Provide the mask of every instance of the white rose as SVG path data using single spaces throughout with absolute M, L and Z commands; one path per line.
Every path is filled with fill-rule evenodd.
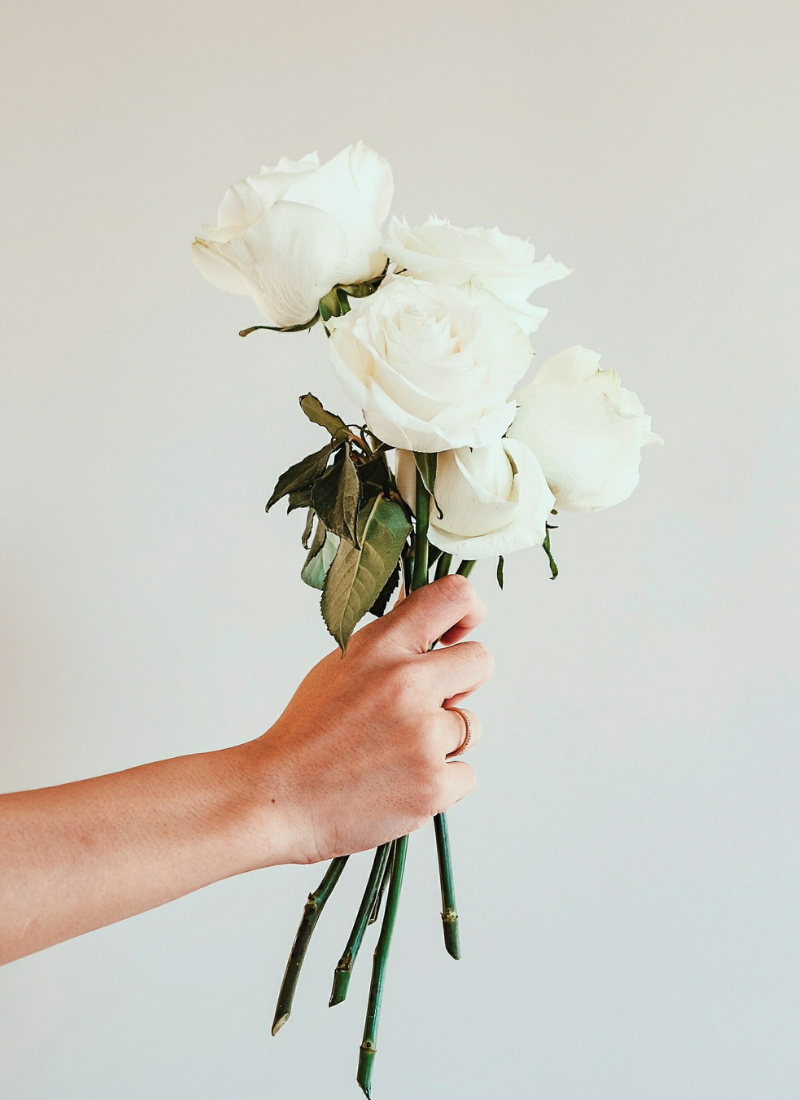
M 373 296 L 359 300 L 350 313 L 329 321 L 331 336 L 328 344 L 336 376 L 350 398 L 361 408 L 368 428 L 388 445 L 421 452 L 435 452 L 463 446 L 482 446 L 503 436 L 513 417 L 515 408 L 510 394 L 527 369 L 531 355 L 530 343 L 520 328 L 490 295 L 471 296 L 454 287 L 433 285 L 407 278 L 396 278 L 384 283 Z
M 321 166 L 315 152 L 296 162 L 284 158 L 275 166 L 231 185 L 221 202 L 217 226 L 203 226 L 192 247 L 193 259 L 204 276 L 217 287 L 238 294 L 251 295 L 260 311 L 276 326 L 287 327 L 308 322 L 316 313 L 319 300 L 336 285 L 364 282 L 380 274 L 387 260 L 382 250 L 382 227 L 394 195 L 391 169 L 387 161 L 360 141 Z
M 546 534 L 545 524 L 555 501 L 537 459 L 526 445 L 516 440 L 503 439 L 481 448 L 473 450 L 467 447 L 445 452 L 438 456 L 435 489 L 436 502 L 431 502 L 428 540 L 443 551 L 467 559 L 479 559 L 503 555 L 542 543 Z M 413 511 L 416 506 L 416 468 L 413 455 L 410 451 L 397 451 L 396 475 L 398 488 Z M 436 503 L 443 513 L 439 517 Z
M 555 497 L 557 509 L 576 512 L 596 511 L 616 504 L 630 497 L 639 480 L 640 448 L 646 444 L 662 442 L 661 438 L 650 431 L 650 420 L 636 395 L 621 386 L 620 376 L 614 370 L 600 370 L 598 353 L 576 346 L 563 351 L 543 364 L 532 383 L 519 390 L 515 396 L 519 408 L 509 432 L 510 437 L 525 442 L 536 454 Z
M 552 281 L 562 279 L 572 272 L 549 256 L 542 261 L 534 263 L 535 248 L 530 243 L 503 233 L 497 228 L 490 230 L 479 228 L 464 229 L 432 216 L 423 226 L 411 229 L 406 221 L 395 217 L 391 220 L 384 248 L 391 260 L 412 277 L 436 283 L 484 289 L 496 295 L 528 334 L 537 328 L 547 312 L 545 308 L 529 305 L 528 299 L 534 290 Z

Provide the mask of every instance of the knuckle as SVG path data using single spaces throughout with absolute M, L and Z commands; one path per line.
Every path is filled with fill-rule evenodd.
M 416 787 L 423 786 L 429 781 L 432 769 L 441 755 L 437 750 L 438 739 L 434 723 L 430 720 L 418 718 L 404 726 L 403 749 L 405 758 Z
M 494 659 L 487 647 L 480 641 L 475 640 L 462 643 L 465 650 L 465 654 L 475 663 L 481 666 L 486 677 L 490 676 L 494 668 Z
M 447 766 L 457 768 L 458 782 L 450 785 L 447 790 L 448 805 L 461 800 L 469 794 L 474 789 L 476 782 L 475 772 L 470 765 L 462 761 Z
M 432 814 L 416 809 L 411 811 L 408 823 L 408 832 L 414 832 L 420 830 L 429 822 Z
M 410 809 L 414 817 L 419 819 L 420 823 L 424 824 L 436 812 L 436 808 L 440 794 L 439 785 L 435 771 L 428 765 L 421 770 L 414 786 L 414 795 L 411 801 Z
M 417 708 L 419 699 L 419 684 L 415 669 L 406 661 L 396 662 L 386 675 L 385 681 L 387 697 L 391 700 L 394 708 L 402 712 Z
M 417 734 L 419 746 L 426 761 L 439 760 L 442 755 L 441 745 L 442 737 L 442 724 L 444 720 L 444 715 L 440 718 L 437 714 L 419 725 Z
M 473 590 L 471 583 L 466 578 L 459 574 L 449 574 L 435 582 L 435 586 L 440 593 L 445 597 L 460 604 L 467 602 Z

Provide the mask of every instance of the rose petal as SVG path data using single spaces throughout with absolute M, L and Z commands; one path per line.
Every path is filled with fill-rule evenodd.
M 218 259 L 228 264 L 248 284 L 248 289 L 260 311 L 275 326 L 288 326 L 304 323 L 312 318 L 317 311 L 319 299 L 330 290 L 347 247 L 346 235 L 331 216 L 321 210 L 282 200 L 275 204 L 252 226 L 226 243 L 211 246 Z
M 465 559 L 479 559 L 506 554 L 542 543 L 546 533 L 546 524 L 554 499 L 537 459 L 525 445 L 516 440 L 503 439 L 479 449 L 462 448 L 439 455 L 435 485 L 436 503 L 444 514 L 440 517 L 436 508 L 431 509 L 428 539 L 443 551 Z M 407 451 L 397 451 L 396 476 L 399 490 L 413 511 L 416 506 L 416 472 L 413 454 Z
M 518 409 L 509 436 L 526 442 L 538 457 L 560 509 L 579 512 L 594 511 L 614 505 L 629 497 L 638 483 L 641 447 L 661 440 L 650 431 L 650 421 L 636 395 L 622 388 L 619 376 L 615 371 L 599 369 L 600 355 L 580 346 L 567 349 L 543 364 L 533 381 L 515 393 Z
M 285 198 L 317 207 L 332 215 L 344 231 L 348 240 L 348 251 L 340 265 L 336 281 L 345 284 L 365 281 L 380 274 L 387 262 L 382 247 L 382 226 L 393 197 L 393 181 L 391 167 L 383 157 L 360 141 L 356 146 L 349 146 L 313 173 L 303 175 L 287 189 Z

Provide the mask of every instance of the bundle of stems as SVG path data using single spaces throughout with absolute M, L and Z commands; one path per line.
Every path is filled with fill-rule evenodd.
M 371 1100 L 372 1079 L 382 998 L 389 955 L 400 901 L 409 837 L 403 836 L 376 849 L 371 870 L 349 939 L 334 973 L 329 1005 L 337 1005 L 345 999 L 354 965 L 368 926 L 377 921 L 384 897 L 386 901 L 378 940 L 374 951 L 366 1017 L 358 1064 L 357 1081 L 366 1097 Z M 274 1036 L 288 1020 L 300 972 L 311 937 L 324 907 L 343 871 L 349 857 L 341 856 L 332 860 L 317 890 L 310 894 L 295 938 L 279 993 L 272 1029 Z M 442 904 L 441 916 L 446 950 L 455 960 L 460 958 L 459 928 L 447 818 L 442 812 L 434 820 Z M 419 472 L 416 487 L 416 522 L 413 540 L 413 564 L 406 591 L 414 591 L 429 582 L 429 551 L 428 532 L 431 497 Z M 448 575 L 452 566 L 452 554 L 441 554 L 436 562 L 435 579 Z M 476 563 L 464 559 L 456 571 L 467 577 Z

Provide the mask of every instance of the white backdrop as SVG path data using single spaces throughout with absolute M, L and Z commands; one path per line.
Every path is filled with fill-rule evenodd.
M 487 564 L 473 574 L 491 609 L 482 636 L 497 657 L 496 677 L 474 700 L 487 732 L 474 756 L 480 786 L 452 815 L 465 959 L 457 966 L 442 951 L 431 831 L 415 835 L 387 990 L 375 1087 L 379 1099 L 504 1096 L 560 1100 L 788 1100 L 798 1095 L 800 1002 L 796 585 L 798 490 L 798 17 L 790 3 L 553 0 L 398 4 L 182 0 L 28 5 L 10 0 L 1 17 L 3 191 L 0 545 L 0 779 L 3 790 L 45 785 L 251 738 L 267 727 L 327 642 L 313 594 L 299 583 L 301 518 L 263 513 L 276 474 L 316 438 L 294 403 L 308 389 L 341 408 L 320 336 L 235 335 L 259 319 L 250 303 L 212 290 L 191 267 L 187 245 L 231 181 L 285 155 L 330 154 L 362 136 L 395 166 L 395 211 L 419 220 L 433 211 L 463 225 L 501 225 L 576 269 L 536 298 L 553 309 L 535 339 L 539 360 L 576 341 L 596 349 L 640 396 L 667 445 L 644 452 L 642 485 L 628 504 L 593 517 L 564 517 L 553 539 L 562 576 L 552 584 L 541 551 L 509 559 L 502 595 Z M 268 1035 L 275 994 L 304 896 L 320 870 L 288 868 L 247 875 L 0 970 L 0 1094 L 8 1100 L 298 1100 L 351 1098 L 367 980 L 367 950 L 344 1007 L 327 1010 L 330 972 L 342 949 L 365 868 L 362 861 L 341 885 L 315 937 L 291 1021 L 276 1040 Z

